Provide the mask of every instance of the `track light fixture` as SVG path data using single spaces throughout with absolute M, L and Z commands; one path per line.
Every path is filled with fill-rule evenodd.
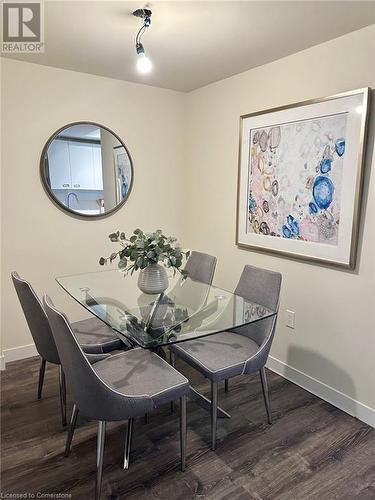
M 152 63 L 148 57 L 146 56 L 143 44 L 141 42 L 142 37 L 144 33 L 151 23 L 151 18 L 152 12 L 148 9 L 138 9 L 132 13 L 133 15 L 142 19 L 143 19 L 143 23 L 136 36 L 135 45 L 136 43 L 136 51 L 138 56 L 137 63 L 137 68 L 139 72 L 144 74 L 150 72 L 152 68 Z

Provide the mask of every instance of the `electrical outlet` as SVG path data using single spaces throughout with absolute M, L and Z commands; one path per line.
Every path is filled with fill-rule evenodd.
M 292 329 L 296 328 L 295 327 L 295 312 L 290 310 L 287 310 L 286 313 L 286 326 Z

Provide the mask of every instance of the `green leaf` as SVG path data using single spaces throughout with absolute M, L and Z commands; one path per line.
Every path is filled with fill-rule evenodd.
M 127 260 L 126 258 L 122 258 L 119 262 L 118 264 L 118 268 L 121 269 L 125 269 L 127 266 Z
M 118 240 L 119 235 L 116 233 L 112 233 L 109 235 L 109 239 L 112 241 L 110 242 L 117 242 Z

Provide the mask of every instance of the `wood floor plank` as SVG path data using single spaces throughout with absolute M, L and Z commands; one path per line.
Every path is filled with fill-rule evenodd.
M 194 402 L 188 402 L 188 455 L 186 472 L 181 473 L 179 461 L 179 426 L 178 409 L 172 416 L 168 405 L 151 413 L 149 425 L 142 419 L 135 421 L 130 470 L 124 471 L 121 467 L 126 423 L 109 423 L 106 438 L 102 498 L 114 500 L 176 500 L 199 499 L 222 500 L 375 500 L 375 430 L 275 374 L 268 371 L 274 424 L 267 425 L 259 375 L 243 376 L 231 380 L 229 392 L 225 394 L 223 383 L 219 388 L 219 403 L 233 417 L 219 420 L 217 451 L 210 451 L 210 416 Z M 76 500 L 89 500 L 93 498 L 97 423 L 84 421 L 76 430 L 70 458 L 63 458 L 66 430 L 61 428 L 58 392 L 58 377 L 56 367 L 47 366 L 42 400 L 37 401 L 36 395 L 39 365 L 38 357 L 8 364 L 1 376 L 1 467 L 2 475 L 1 492 L 6 493 L 66 493 Z M 201 392 L 209 395 L 210 388 L 208 381 L 179 360 L 177 366 Z M 73 405 L 68 397 L 69 409 Z

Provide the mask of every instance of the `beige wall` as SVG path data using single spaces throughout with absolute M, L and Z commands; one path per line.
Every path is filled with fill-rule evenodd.
M 184 236 L 189 246 L 218 255 L 216 283 L 233 290 L 244 265 L 248 263 L 283 272 L 283 282 L 278 330 L 272 351 L 272 356 L 370 407 L 375 408 L 374 250 L 375 199 L 374 170 L 371 166 L 374 135 L 372 126 L 367 158 L 359 258 L 356 272 L 350 272 L 236 248 L 235 241 L 237 165 L 238 155 L 239 115 L 360 87 L 375 86 L 375 27 L 373 26 L 277 61 L 189 93 L 187 105 L 187 135 L 186 180 L 189 211 Z M 290 309 L 296 312 L 296 330 L 286 328 L 285 309 Z
M 80 319 L 84 312 L 60 288 L 54 281 L 54 276 L 96 270 L 99 257 L 112 249 L 106 236 L 115 229 L 130 231 L 138 227 L 152 230 L 161 227 L 168 233 L 181 237 L 182 209 L 179 190 L 175 187 L 181 184 L 183 163 L 184 97 L 181 93 L 48 67 L 3 59 L 2 117 L 3 121 L 3 242 L 2 282 L 3 296 L 3 350 L 32 343 L 9 277 L 10 270 L 15 270 L 33 283 L 40 294 L 48 292 L 73 320 Z M 103 220 L 89 221 L 75 219 L 60 211 L 44 193 L 39 177 L 39 157 L 45 142 L 54 131 L 63 125 L 78 120 L 89 120 L 100 123 L 110 128 L 124 140 L 132 156 L 134 164 L 134 179 L 133 190 L 126 205 L 114 215 Z

